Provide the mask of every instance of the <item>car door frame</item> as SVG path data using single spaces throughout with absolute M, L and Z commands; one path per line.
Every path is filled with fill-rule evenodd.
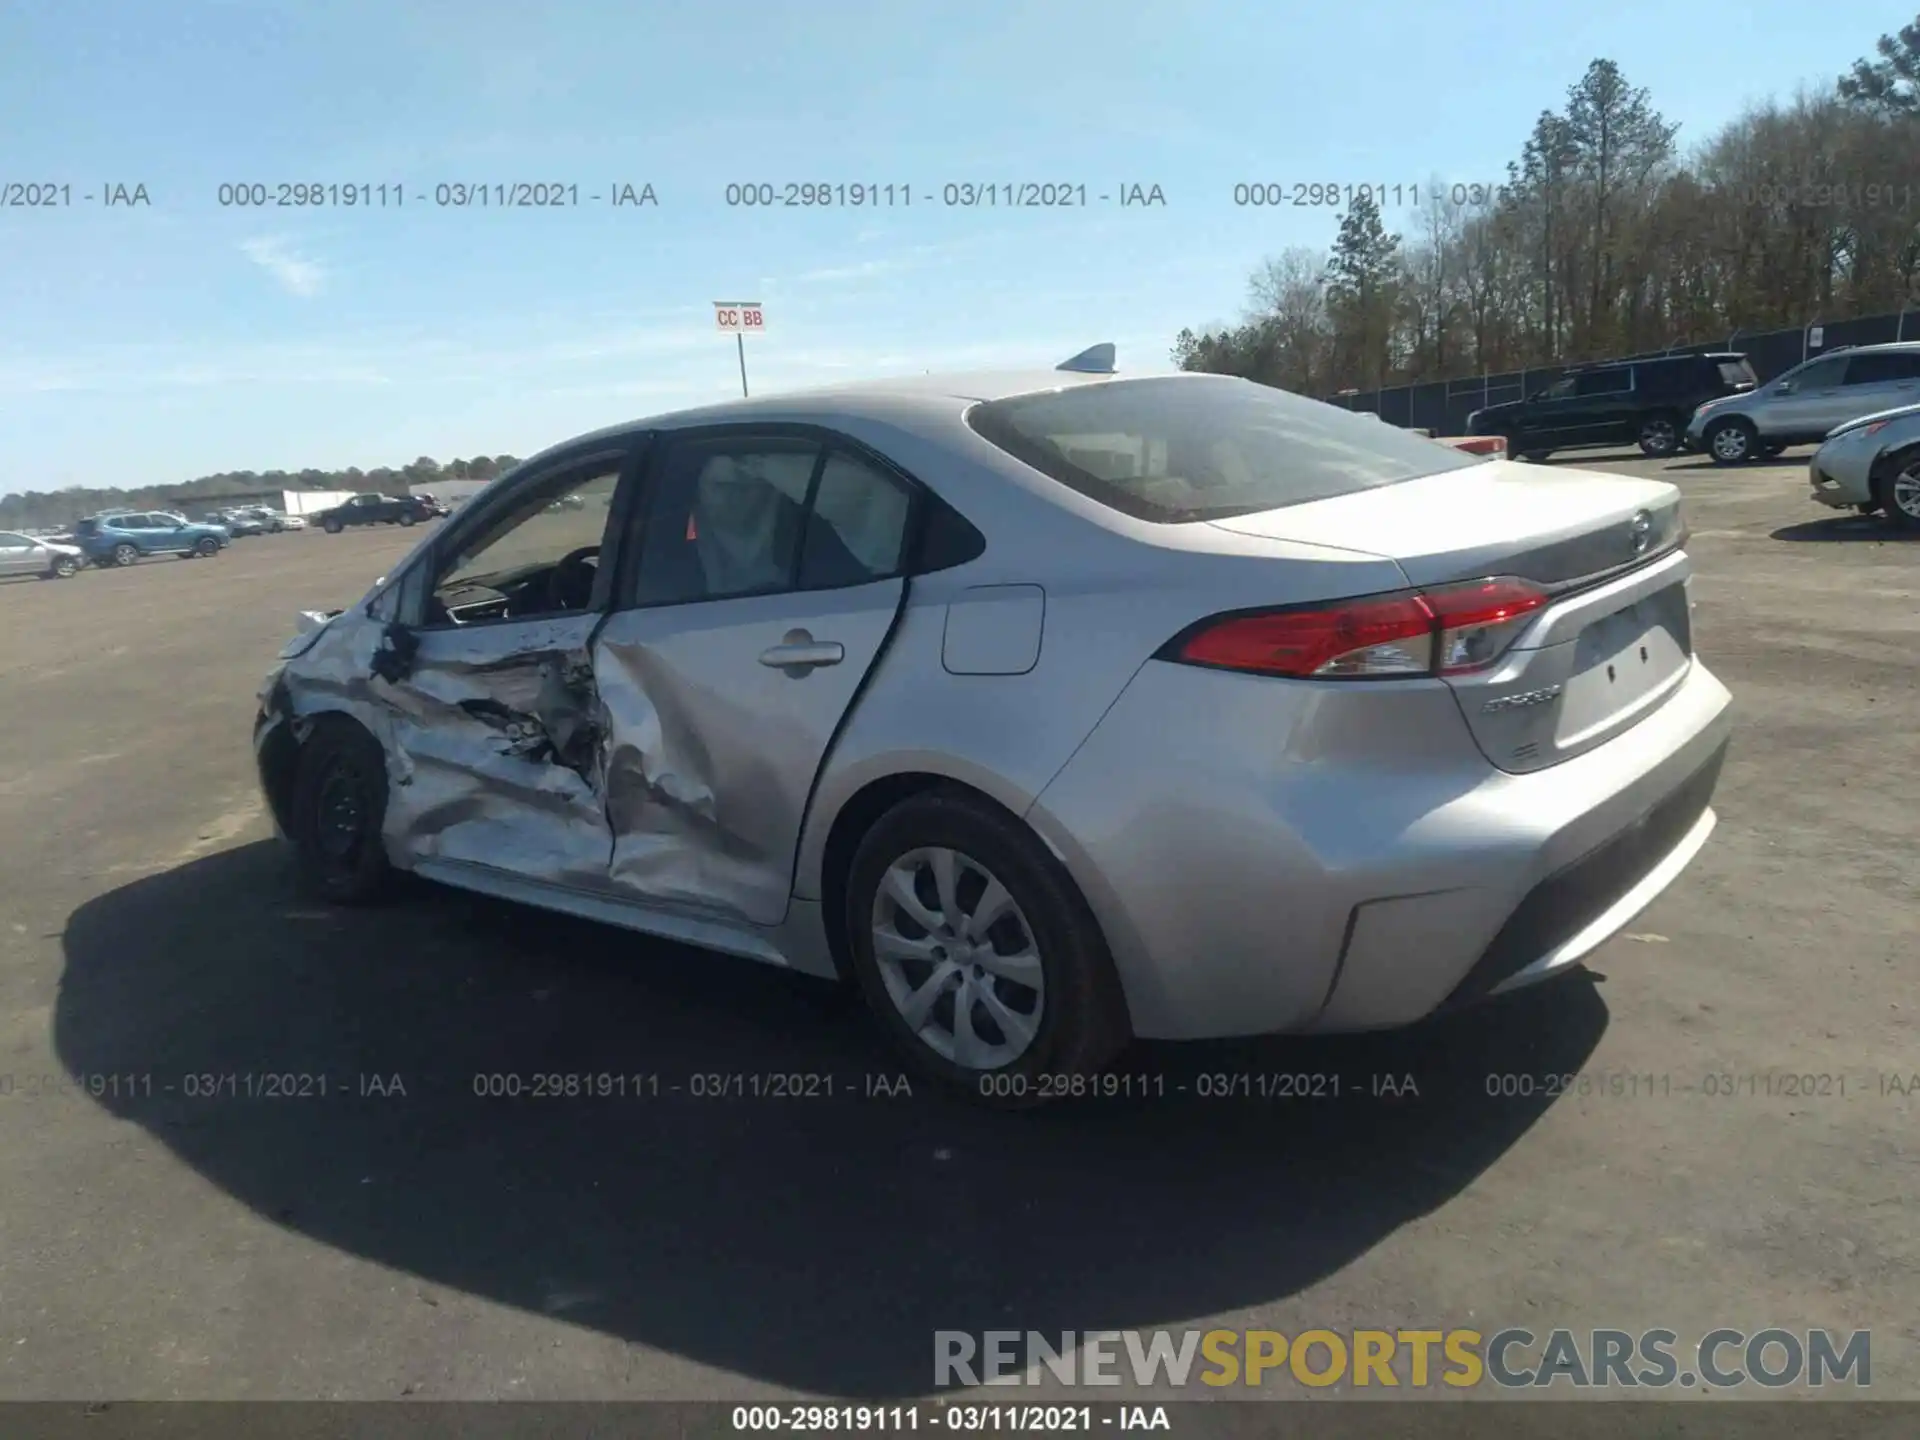
M 1765 417 L 1768 408 L 1787 408 L 1786 420 L 1790 423 L 1759 427 L 1764 438 L 1792 443 L 1809 442 L 1822 438 L 1831 426 L 1806 420 L 1805 416 L 1814 413 L 1813 398 L 1840 394 L 1845 389 L 1845 377 L 1850 358 L 1845 352 L 1835 352 L 1812 358 L 1771 382 L 1769 387 L 1775 407 L 1760 407 L 1760 416 Z M 1834 364 L 1841 379 L 1835 385 L 1810 391 L 1800 378 L 1822 364 Z M 1776 387 L 1790 382 L 1794 388 L 1783 396 Z M 1797 408 L 1804 413 L 1795 414 L 1796 402 L 1801 402 Z
M 1843 391 L 1857 387 L 1859 391 L 1876 390 L 1880 393 L 1868 397 L 1872 403 L 1849 408 L 1850 413 L 1833 423 L 1841 424 L 1861 416 L 1911 403 L 1920 391 L 1920 357 L 1913 353 L 1895 350 L 1859 352 L 1849 356 L 1841 387 Z M 1855 382 L 1850 379 L 1855 363 L 1887 360 L 1891 373 L 1885 378 Z M 1903 362 L 1913 373 L 1904 376 L 1899 373 Z
M 1571 386 L 1578 383 L 1573 375 L 1562 375 L 1527 400 L 1522 414 L 1520 434 L 1521 443 L 1513 448 L 1517 451 L 1557 448 L 1570 442 L 1569 408 L 1578 398 Z M 1549 398 L 1549 392 L 1564 381 L 1570 383 L 1569 393 L 1563 397 Z
M 401 712 L 409 695 L 405 688 L 425 665 L 432 665 L 433 636 L 452 633 L 471 635 L 534 625 L 588 619 L 576 647 L 590 657 L 595 639 L 611 613 L 612 579 L 632 530 L 629 520 L 639 474 L 647 463 L 653 432 L 636 430 L 612 435 L 601 434 L 545 453 L 516 468 L 514 483 L 491 492 L 484 506 L 467 507 L 455 522 L 435 531 L 390 582 L 368 598 L 369 614 L 386 609 L 385 634 L 377 669 L 383 703 Z M 621 463 L 602 525 L 594 585 L 585 609 L 546 616 L 500 616 L 451 625 L 429 622 L 426 608 L 443 559 L 459 553 L 459 546 L 526 497 L 526 493 L 571 472 L 617 456 Z M 544 885 L 602 891 L 605 887 L 604 863 L 598 875 L 582 867 L 559 878 L 532 876 L 472 859 L 440 856 L 412 827 L 429 805 L 406 794 L 404 784 L 391 803 L 399 811 L 389 837 L 420 872 L 471 888 L 547 904 L 536 894 L 516 894 L 514 888 L 535 889 Z M 510 664 L 514 656 L 555 654 L 555 646 L 504 644 L 496 663 Z M 396 714 L 392 732 L 402 774 L 412 765 L 402 743 L 404 714 Z M 599 813 L 605 817 L 604 795 L 587 776 L 580 777 L 596 794 Z M 586 798 L 574 795 L 576 813 L 586 808 Z M 482 794 L 483 782 L 475 776 L 475 791 Z
M 909 497 L 900 554 L 894 573 L 862 583 L 899 582 L 890 618 L 871 658 L 838 714 L 817 757 L 794 824 L 786 870 L 787 914 L 772 925 L 738 915 L 651 898 L 616 880 L 622 901 L 658 917 L 712 925 L 717 933 L 791 935 L 792 899 L 800 858 L 822 779 L 845 730 L 897 636 L 908 603 L 913 576 L 924 571 L 924 544 L 930 517 L 943 502 L 927 484 L 895 460 L 847 432 L 814 422 L 740 419 L 658 431 L 633 493 L 627 520 L 630 532 L 611 577 L 614 588 L 607 619 L 635 611 L 670 610 L 756 598 L 799 598 L 844 592 L 861 586 L 801 588 L 797 583 L 820 485 L 828 460 L 836 449 L 901 484 Z M 656 521 L 652 505 L 676 446 L 724 440 L 747 444 L 761 439 L 806 441 L 821 447 L 809 480 L 787 586 L 748 595 L 644 602 L 633 599 L 650 526 Z M 709 937 L 700 943 L 786 964 L 778 946 L 731 943 Z M 829 956 L 806 954 L 791 962 L 818 973 L 837 974 Z
M 0 575 L 12 576 L 38 573 L 50 567 L 52 552 L 45 549 L 42 543 L 23 532 L 0 532 L 0 552 L 4 552 L 4 558 L 0 558 Z M 21 542 L 18 546 L 5 543 L 13 540 Z

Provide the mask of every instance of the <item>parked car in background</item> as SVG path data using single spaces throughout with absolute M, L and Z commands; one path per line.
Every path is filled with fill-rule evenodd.
M 431 492 L 419 491 L 412 491 L 411 496 L 422 503 L 437 516 L 443 517 L 450 513 L 452 506 Z
M 1104 346 L 1055 370 L 897 380 L 703 407 L 586 435 L 525 462 L 343 612 L 307 615 L 262 684 L 253 742 L 266 798 L 307 885 L 335 903 L 371 901 L 394 870 L 860 985 L 886 1035 L 930 1075 L 986 1102 L 1039 1100 L 1059 1078 L 1095 1071 L 1135 1036 L 1169 1039 L 1390 1028 L 1566 973 L 1672 884 L 1706 842 L 1730 726 L 1728 692 L 1694 654 L 1679 490 L 1660 481 L 1482 458 L 1248 379 L 1200 374 L 1117 379 Z
M 1713 352 L 1603 363 L 1580 367 L 1522 400 L 1488 406 L 1467 416 L 1467 433 L 1472 436 L 1504 436 L 1510 457 L 1537 461 L 1561 449 L 1634 443 L 1648 456 L 1663 457 L 1678 451 L 1688 419 L 1704 401 L 1752 390 L 1757 378 L 1744 353 Z
M 262 505 L 254 507 L 242 507 L 247 514 L 260 522 L 268 533 L 273 533 L 306 528 L 306 521 L 302 516 L 288 514 Z
M 336 534 L 350 526 L 389 524 L 408 526 L 437 517 L 441 512 L 422 497 L 412 495 L 397 497 L 374 493 L 364 493 L 353 497 L 342 505 L 320 512 L 312 517 L 327 533 Z
M 266 533 L 267 525 L 248 509 L 236 508 L 219 511 L 215 522 L 225 527 L 234 537 L 257 536 Z
M 190 522 L 171 512 L 118 512 L 86 518 L 75 527 L 75 541 L 90 562 L 102 567 L 131 565 L 143 557 L 174 553 L 189 558 L 206 558 L 217 554 L 231 543 L 231 534 L 222 526 Z
M 37 574 L 47 578 L 69 578 L 84 564 L 85 555 L 80 547 L 22 533 L 0 531 L 0 575 L 11 576 Z
M 1920 341 L 1845 348 L 1803 362 L 1760 388 L 1703 404 L 1693 415 L 1687 430 L 1689 444 L 1705 451 L 1716 464 L 1737 464 L 1779 453 L 1791 444 L 1820 443 L 1836 428 L 1878 412 L 1920 402 Z
M 1832 431 L 1810 461 L 1811 498 L 1834 509 L 1850 507 L 1861 513 L 1882 512 L 1890 523 L 1904 530 L 1920 530 L 1920 402 L 1858 419 Z

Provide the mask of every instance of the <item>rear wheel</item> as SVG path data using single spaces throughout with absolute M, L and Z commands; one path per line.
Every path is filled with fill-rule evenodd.
M 1755 457 L 1759 447 L 1757 431 L 1751 422 L 1742 417 L 1731 417 L 1711 423 L 1703 437 L 1707 451 L 1714 463 L 1722 465 L 1744 464 Z
M 323 527 L 326 533 L 338 535 L 342 530 L 342 525 L 337 519 L 329 519 L 323 522 Z
M 321 717 L 300 751 L 291 807 L 289 835 L 295 847 L 302 884 L 321 898 L 342 905 L 366 904 L 382 896 L 392 879 L 382 840 L 388 786 L 384 751 L 366 730 L 345 717 Z
M 120 567 L 132 566 L 140 556 L 137 547 L 130 543 L 122 542 L 113 547 L 111 554 L 113 565 Z
M 1908 531 L 1920 530 L 1920 450 L 1898 457 L 1876 486 L 1876 495 L 1887 520 L 1897 528 Z
M 406 511 L 401 514 L 399 518 L 399 523 L 404 527 L 410 527 L 415 523 L 416 517 L 411 511 Z
M 1656 413 L 1644 418 L 1638 434 L 1638 445 L 1648 457 L 1663 458 L 1673 455 L 1679 449 L 1680 431 L 1678 417 L 1667 413 Z
M 921 1073 L 950 1089 L 996 1107 L 1034 1104 L 1058 1092 L 1052 1077 L 1094 1074 L 1127 1043 L 1130 1033 L 1118 980 L 1096 920 L 1062 865 L 1017 821 L 972 795 L 934 791 L 910 798 L 885 814 L 862 839 L 849 869 L 844 916 L 852 964 L 867 1001 L 895 1045 Z

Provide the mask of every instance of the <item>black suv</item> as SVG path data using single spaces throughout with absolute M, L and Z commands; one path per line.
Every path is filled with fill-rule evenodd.
M 1509 455 L 1536 461 L 1559 449 L 1636 442 L 1648 456 L 1663 457 L 1680 450 L 1689 418 L 1702 403 L 1754 389 L 1758 380 L 1745 354 L 1733 352 L 1665 356 L 1581 366 L 1523 400 L 1489 406 L 1468 416 L 1468 434 L 1505 436 Z

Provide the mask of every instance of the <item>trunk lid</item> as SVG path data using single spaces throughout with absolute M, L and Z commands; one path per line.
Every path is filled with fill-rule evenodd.
M 1411 584 L 1422 588 L 1509 574 L 1535 582 L 1554 596 L 1497 664 L 1486 671 L 1446 678 L 1476 741 L 1491 763 L 1514 774 L 1543 769 L 1600 745 L 1652 714 L 1678 687 L 1692 664 L 1688 557 L 1683 553 L 1678 489 L 1668 483 L 1573 469 L 1550 469 L 1498 461 L 1307 504 L 1210 522 L 1235 534 L 1368 550 L 1395 559 Z

